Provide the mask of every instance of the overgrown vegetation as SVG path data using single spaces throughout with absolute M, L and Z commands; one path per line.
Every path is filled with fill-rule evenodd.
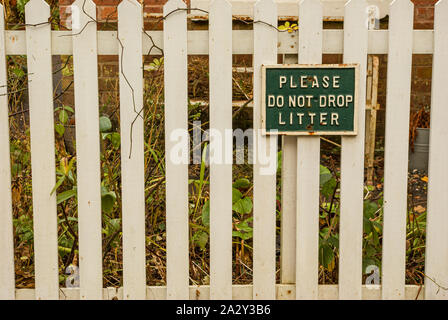
M 163 58 L 147 58 L 148 67 L 145 72 L 144 120 L 145 126 L 145 180 L 147 279 L 149 285 L 161 285 L 166 283 L 165 171 L 164 134 Z M 34 287 L 33 217 L 31 157 L 26 94 L 27 80 L 26 57 L 8 57 L 8 82 L 11 137 L 12 180 L 17 288 Z M 120 122 L 118 88 L 113 83 L 107 97 L 103 97 L 100 109 L 102 225 L 103 248 L 104 286 L 122 286 L 121 179 Z M 65 285 L 65 268 L 77 261 L 78 247 L 76 150 L 74 131 L 76 110 L 73 105 L 65 102 L 62 96 L 55 94 L 55 121 L 57 180 L 53 191 L 57 194 L 58 218 L 60 282 Z M 340 147 L 331 139 L 329 143 L 323 143 L 320 176 L 320 209 L 319 216 L 320 232 L 319 242 L 320 283 L 338 283 L 340 204 L 340 171 L 339 167 Z M 204 155 L 201 165 L 190 165 L 189 196 L 190 230 L 190 279 L 193 284 L 209 284 L 209 225 L 210 221 L 209 190 L 209 171 Z M 239 284 L 250 283 L 252 278 L 253 216 L 253 196 L 252 165 L 234 165 L 233 172 L 233 281 Z M 363 269 L 370 265 L 381 267 L 381 251 L 383 211 L 382 177 L 380 172 L 377 176 L 377 186 L 365 186 L 363 226 Z M 424 258 L 426 207 L 411 205 L 408 213 L 407 236 L 407 282 L 421 284 Z M 208 63 L 204 57 L 189 59 L 189 86 L 190 98 L 208 100 Z M 252 97 L 250 75 L 234 73 L 234 99 L 250 101 Z M 191 130 L 193 121 L 202 121 L 202 130 L 208 129 L 208 105 L 198 102 L 190 102 L 188 118 Z M 245 106 L 234 110 L 234 127 L 248 129 L 252 111 Z M 280 162 L 277 183 L 277 222 L 278 246 L 280 246 L 281 188 Z M 7 6 L 10 1 L 5 1 L 5 8 L 22 20 L 24 1 L 18 0 L 16 9 Z M 70 58 L 61 71 L 65 77 L 70 77 L 73 71 Z M 205 156 L 207 147 L 205 142 L 201 147 Z M 426 186 L 424 181 L 422 195 Z M 286 28 L 296 28 L 292 25 Z

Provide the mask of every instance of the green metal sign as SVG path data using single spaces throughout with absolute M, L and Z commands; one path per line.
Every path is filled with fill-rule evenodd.
M 303 135 L 357 135 L 357 114 L 359 65 L 274 65 L 262 67 L 263 82 L 262 103 L 262 129 L 264 134 Z

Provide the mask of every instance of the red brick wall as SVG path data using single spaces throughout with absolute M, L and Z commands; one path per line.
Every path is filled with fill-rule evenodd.
M 431 89 L 432 61 L 432 55 L 414 55 L 413 62 L 412 89 L 412 103 L 411 108 L 414 110 L 426 105 L 430 105 Z M 438 0 L 412 0 L 415 6 L 414 29 L 433 29 L 434 5 Z M 101 22 L 116 22 L 117 18 L 116 7 L 122 0 L 93 0 L 97 5 L 97 19 Z M 99 64 L 101 87 L 105 90 L 109 87 L 111 82 L 115 82 L 114 75 L 104 71 L 112 69 L 116 62 L 115 58 L 100 57 Z M 160 16 L 164 3 L 168 0 L 139 0 L 144 2 L 144 7 L 145 21 L 150 20 L 151 16 L 157 15 Z M 386 92 L 387 56 L 381 57 L 380 75 L 379 102 L 383 111 L 385 106 Z M 68 15 L 67 9 L 74 0 L 60 0 L 60 11 L 63 22 Z M 380 112 L 379 118 L 380 123 L 384 117 Z
M 93 0 L 97 6 L 97 20 L 100 22 L 117 22 L 117 6 L 122 0 Z M 148 18 L 152 15 L 160 15 L 163 10 L 163 6 L 168 0 L 137 0 L 141 3 L 143 1 L 144 5 L 144 17 Z M 66 9 L 75 1 L 73 0 L 59 0 L 60 6 L 60 13 L 63 25 L 69 15 L 69 10 Z

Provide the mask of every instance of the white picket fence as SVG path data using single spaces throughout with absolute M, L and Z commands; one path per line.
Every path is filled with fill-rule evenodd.
M 261 64 L 276 64 L 278 54 L 298 55 L 294 62 L 310 64 L 321 63 L 322 53 L 344 53 L 344 63 L 359 63 L 361 67 L 359 106 L 359 135 L 342 139 L 339 285 L 318 285 L 319 137 L 284 137 L 283 144 L 281 283 L 276 285 L 276 175 L 260 175 L 258 165 L 254 165 L 254 246 L 253 285 L 232 285 L 232 165 L 211 164 L 210 286 L 189 286 L 188 165 L 166 162 L 167 287 L 150 287 L 146 285 L 145 247 L 144 162 L 143 120 L 138 118 L 133 127 L 133 150 L 130 158 L 130 125 L 143 104 L 142 57 L 152 45 L 143 32 L 142 6 L 135 0 L 124 0 L 118 7 L 118 29 L 122 50 L 115 31 L 97 31 L 97 25 L 81 10 L 80 29 L 74 30 L 72 38 L 69 31 L 52 31 L 46 22 L 50 15 L 49 6 L 42 0 L 31 0 L 26 6 L 26 31 L 5 30 L 4 21 L 0 21 L 0 299 L 194 299 L 412 299 L 417 298 L 448 299 L 448 273 L 448 217 L 446 210 L 448 172 L 446 168 L 448 132 L 448 92 L 445 87 L 448 82 L 448 0 L 442 0 L 436 5 L 435 30 L 413 30 L 413 4 L 408 0 L 395 0 L 389 9 L 390 19 L 389 30 L 367 30 L 367 1 L 353 0 L 345 5 L 344 30 L 322 30 L 323 10 L 319 0 L 305 0 L 298 4 L 300 32 L 296 33 L 281 33 L 262 23 L 255 24 L 253 30 L 232 30 L 232 6 L 225 0 L 214 0 L 209 7 L 209 31 L 187 31 L 187 11 L 179 11 L 164 19 L 164 31 L 147 31 L 165 53 L 165 120 L 167 137 L 174 130 L 187 127 L 187 55 L 208 54 L 210 58 L 210 126 L 221 131 L 232 128 L 232 54 L 253 54 L 254 80 L 254 129 L 260 126 L 261 102 Z M 53 97 L 51 55 L 72 55 L 74 59 L 78 194 L 80 289 L 59 289 L 58 268 L 56 197 L 50 193 L 55 184 Z M 408 140 L 412 54 L 434 54 L 427 234 L 425 289 L 405 284 L 405 262 Z M 35 289 L 15 289 L 10 172 L 6 55 L 28 55 L 34 225 Z M 100 165 L 97 64 L 97 55 L 120 55 L 120 104 L 122 148 L 123 288 L 103 288 L 101 227 Z M 384 196 L 384 230 L 381 286 L 362 285 L 363 184 L 364 180 L 364 130 L 367 54 L 388 54 L 388 77 Z M 277 5 L 271 0 L 260 0 L 254 4 L 254 19 L 277 25 Z M 73 3 L 91 16 L 95 16 L 95 4 L 90 0 L 77 0 Z M 164 14 L 186 6 L 181 0 L 171 0 L 164 6 Z M 273 137 L 259 137 L 258 143 L 266 143 Z M 166 154 L 175 144 L 167 139 Z

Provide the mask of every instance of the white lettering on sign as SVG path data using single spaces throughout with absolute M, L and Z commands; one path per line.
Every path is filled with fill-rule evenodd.
M 331 95 L 321 95 L 319 98 L 319 105 L 321 108 L 330 107 L 337 107 L 341 108 L 344 107 L 348 107 L 353 101 L 353 96 L 351 95 L 337 95 L 339 96 Z
M 317 75 L 311 76 L 303 75 L 298 78 L 294 80 L 294 76 L 289 76 L 289 82 L 286 76 L 279 76 L 279 88 L 281 89 L 285 87 L 292 89 L 298 88 L 298 84 L 300 84 L 300 88 L 306 89 L 307 88 L 321 88 L 319 87 L 336 89 L 340 88 L 340 80 L 341 80 L 340 76 L 322 76 L 320 79 Z
M 304 117 L 309 119 L 309 124 L 314 125 L 316 117 L 318 117 L 320 125 L 324 125 L 339 126 L 339 114 L 334 112 L 329 113 L 323 112 L 318 114 L 310 112 L 307 114 L 301 112 L 296 114 L 297 118 L 297 124 L 301 126 L 304 122 Z M 287 116 L 280 112 L 279 111 L 278 118 L 278 124 L 284 126 L 288 120 L 289 125 L 294 125 L 294 114 L 289 112 L 289 122 Z

